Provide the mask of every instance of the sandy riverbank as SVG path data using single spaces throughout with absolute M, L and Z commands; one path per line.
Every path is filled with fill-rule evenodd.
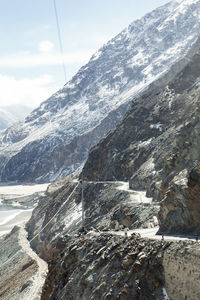
M 14 195 L 25 196 L 33 194 L 37 192 L 45 192 L 46 190 L 49 185 L 48 183 L 46 184 L 35 184 L 29 185 L 31 184 L 22 185 L 24 184 L 18 185 L 14 185 L 4 184 L 6 185 L 0 184 L 0 195 Z
M 6 233 L 7 233 L 16 225 L 18 225 L 23 226 L 30 218 L 32 213 L 32 209 L 27 210 L 21 211 L 20 210 L 19 214 L 15 215 L 11 220 L 9 220 L 4 224 L 0 225 L 0 236 L 1 236 Z

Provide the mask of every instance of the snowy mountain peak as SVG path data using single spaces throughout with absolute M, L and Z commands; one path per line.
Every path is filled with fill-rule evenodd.
M 189 5 L 197 3 L 199 0 L 176 0 L 176 1 L 178 4 Z
M 91 58 L 65 86 L 43 103 L 27 117 L 24 123 L 15 128 L 4 131 L 0 136 L 0 147 L 2 155 L 0 159 L 1 175 L 2 180 L 14 180 L 18 178 L 22 180 L 38 180 L 48 181 L 69 174 L 79 168 L 87 157 L 88 150 L 105 134 L 111 129 L 116 126 L 130 106 L 132 101 L 150 85 L 163 78 L 167 78 L 180 70 L 190 58 L 195 51 L 200 29 L 200 1 L 178 0 L 169 3 L 149 13 L 142 18 L 131 23 L 129 27 L 125 29 L 96 52 Z

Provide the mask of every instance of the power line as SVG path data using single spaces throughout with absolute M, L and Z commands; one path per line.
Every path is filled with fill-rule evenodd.
M 56 20 L 57 30 L 59 44 L 60 48 L 60 52 L 62 61 L 62 65 L 64 74 L 65 84 L 67 81 L 66 70 L 64 60 L 64 56 L 63 45 L 62 41 L 61 32 L 60 28 L 58 15 L 56 3 L 56 0 L 53 0 L 54 6 L 54 11 Z

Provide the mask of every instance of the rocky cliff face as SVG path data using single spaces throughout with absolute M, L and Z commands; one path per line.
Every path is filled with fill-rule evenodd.
M 49 186 L 46 198 L 41 198 L 38 206 L 34 209 L 32 217 L 26 226 L 31 244 L 34 249 L 48 264 L 48 270 L 46 264 L 32 251 L 26 238 L 26 232 L 20 228 L 16 228 L 9 234 L 0 239 L 0 255 L 1 259 L 0 268 L 1 279 L 0 288 L 0 299 L 40 299 L 44 300 L 69 299 L 77 300 L 82 299 L 108 299 L 113 300 L 117 299 L 124 300 L 134 299 L 143 300 L 184 299 L 199 300 L 198 274 L 200 250 L 198 243 L 192 241 L 178 242 L 143 239 L 134 233 L 128 237 L 120 232 L 112 231 L 102 231 L 112 225 L 109 216 L 112 211 L 115 219 L 123 224 L 125 218 L 121 213 L 127 211 L 130 215 L 131 210 L 135 213 L 131 217 L 133 227 L 142 226 L 135 221 L 144 213 L 145 205 L 139 212 L 134 206 L 132 197 L 120 188 L 119 183 L 85 183 L 84 189 L 86 216 L 86 226 L 95 226 L 102 230 L 93 230 L 82 236 L 78 232 L 81 226 L 80 218 L 81 214 L 80 204 L 81 192 L 80 184 L 62 180 Z M 196 174 L 191 177 L 192 183 L 196 182 Z M 145 207 L 149 213 L 149 208 Z M 147 212 L 146 217 L 149 222 Z M 92 219 L 90 217 L 93 212 Z
M 157 203 L 153 203 L 147 198 L 140 200 L 141 196 L 136 193 L 122 189 L 120 183 L 110 183 L 102 182 L 98 183 L 92 182 L 85 182 L 83 187 L 85 218 L 85 226 L 87 229 L 94 228 L 101 230 L 109 230 L 115 228 L 115 220 L 119 221 L 119 225 L 132 229 L 140 227 L 145 228 L 149 222 L 153 222 L 153 217 L 157 215 L 159 207 Z M 43 256 L 48 250 L 48 245 L 49 241 L 53 241 L 57 235 L 74 234 L 81 228 L 82 206 L 81 200 L 82 188 L 81 184 L 76 182 L 67 182 L 61 182 L 61 186 L 53 184 L 49 187 L 47 196 L 41 199 L 37 206 L 34 210 L 31 218 L 27 224 L 27 228 L 30 240 L 36 235 L 32 243 L 33 247 Z M 45 228 L 40 232 L 41 228 Z
M 199 163 L 199 152 L 198 154 L 199 144 L 199 113 L 196 113 L 191 122 L 188 122 L 181 132 L 182 133 L 177 139 L 176 147 L 172 151 L 171 155 L 167 157 L 166 167 L 164 168 L 163 181 L 162 179 L 161 192 L 162 196 L 161 207 L 159 214 L 160 224 L 160 232 L 179 232 L 183 233 L 194 232 L 199 233 L 200 227 L 199 217 L 200 211 L 199 200 L 200 192 L 199 188 L 200 186 Z
M 85 165 L 81 176 L 89 180 L 93 178 L 100 180 L 131 179 L 131 187 L 146 187 L 152 180 L 152 178 L 160 177 L 160 173 L 164 166 L 164 158 L 175 146 L 175 138 L 181 137 L 187 122 L 191 122 L 197 114 L 197 108 L 199 105 L 199 92 L 200 88 L 199 79 L 200 73 L 199 69 L 200 63 L 200 54 L 198 50 L 186 67 L 172 80 L 157 88 L 134 101 L 132 108 L 127 114 L 122 122 L 93 148 Z M 182 137 L 182 143 L 187 142 L 186 137 Z M 191 159 L 187 164 L 192 164 Z M 180 143 L 179 147 L 183 147 Z M 197 50 L 200 44 L 198 43 Z
M 180 1 L 176 0 L 135 21 L 127 28 L 101 48 L 98 52 L 94 54 L 88 63 L 80 69 L 78 73 L 59 91 L 42 104 L 26 118 L 25 122 L 1 132 L 0 137 L 0 175 L 1 181 L 17 180 L 22 181 L 52 181 L 59 177 L 70 174 L 79 168 L 87 158 L 88 150 L 99 141 L 102 136 L 117 125 L 129 108 L 132 101 L 138 93 L 142 93 L 147 87 L 152 87 L 160 84 L 182 69 L 187 62 L 189 53 L 195 46 L 199 32 L 199 16 L 200 2 L 195 0 L 189 0 Z M 151 126 L 159 126 L 157 122 Z
M 62 250 L 61 255 L 55 251 L 54 257 L 51 262 L 49 275 L 43 289 L 42 300 L 53 299 L 89 299 L 93 300 L 102 299 L 110 300 L 118 299 L 122 300 L 135 299 L 163 299 L 164 295 L 162 289 L 164 285 L 164 276 L 162 262 L 162 257 L 164 250 L 170 245 L 136 239 L 136 237 L 126 239 L 107 234 L 103 234 L 98 236 L 88 236 L 71 240 L 66 237 L 56 242 Z
M 103 233 L 98 230 L 111 229 L 113 219 L 118 220 L 121 225 L 139 227 L 150 220 L 151 214 L 149 205 L 139 207 L 138 203 L 134 203 L 133 198 L 128 191 L 122 190 L 119 183 L 94 183 L 88 182 L 84 183 L 84 192 L 86 219 L 85 225 L 87 229 L 97 227 L 98 231 L 93 230 L 90 234 L 81 236 L 77 233 L 81 226 L 81 184 L 74 182 L 60 181 L 49 186 L 48 195 L 39 202 L 38 207 L 34 209 L 32 217 L 27 224 L 27 228 L 32 246 L 42 258 L 48 262 L 49 270 L 43 289 L 41 299 L 114 299 L 129 299 L 134 296 L 138 299 L 156 299 L 163 299 L 164 276 L 162 262 L 163 252 L 171 243 L 151 242 L 139 239 L 136 234 L 129 238 L 115 235 L 108 232 Z M 152 204 L 152 215 L 158 211 Z
M 197 44 L 197 52 L 190 60 L 188 64 L 179 74 L 159 88 L 155 88 L 151 93 L 147 93 L 134 101 L 132 109 L 127 114 L 122 122 L 91 150 L 88 160 L 83 169 L 81 176 L 88 180 L 94 179 L 97 180 L 119 180 L 125 178 L 130 180 L 130 187 L 138 189 L 146 189 L 149 195 L 153 196 L 155 200 L 163 200 L 161 203 L 160 220 L 161 230 L 170 232 L 174 231 L 185 232 L 197 230 L 200 224 L 199 217 L 199 207 L 197 199 L 199 194 L 198 190 L 199 182 L 197 176 L 198 172 L 191 171 L 199 162 L 199 130 L 200 70 L 200 61 L 199 44 Z M 191 184 L 191 178 L 195 175 L 195 183 Z
M 43 289 L 42 300 L 53 299 L 63 299 L 75 300 L 82 299 L 99 300 L 103 299 L 110 300 L 124 300 L 135 299 L 140 300 L 171 299 L 182 300 L 180 299 L 199 300 L 198 274 L 200 249 L 198 245 L 192 242 L 163 242 L 140 239 L 134 236 L 129 238 L 117 237 L 107 234 L 103 234 L 98 236 L 87 236 L 79 238 L 77 236 L 73 241 L 66 237 L 58 240 L 52 246 L 55 250 L 53 259 L 51 260 L 49 274 Z M 61 254 L 55 249 L 58 248 L 62 249 Z
M 158 207 L 152 203 L 140 204 L 132 193 L 123 188 L 120 183 L 84 182 L 84 191 L 85 225 L 86 229 L 93 228 L 93 233 L 85 237 L 77 234 L 82 225 L 81 221 L 82 211 L 81 199 L 82 189 L 81 184 L 76 182 L 60 181 L 49 186 L 46 198 L 42 198 L 34 210 L 31 218 L 26 226 L 33 249 L 44 259 L 49 263 L 49 275 L 43 288 L 42 299 L 104 299 L 117 299 L 116 297 L 126 297 L 118 299 L 126 299 L 137 294 L 140 299 L 153 299 L 153 294 L 158 295 L 158 300 L 163 298 L 162 288 L 164 284 L 162 270 L 161 257 L 157 258 L 157 252 L 164 246 L 159 244 L 155 247 L 149 247 L 147 242 L 137 240 L 136 235 L 128 241 L 122 237 L 110 234 L 108 230 L 115 227 L 114 220 L 118 221 L 120 225 L 131 228 L 143 227 L 158 213 Z M 94 279 L 97 284 L 95 290 L 91 291 Z M 153 251 L 151 267 L 147 264 Z M 116 287 L 111 294 L 111 288 L 113 282 Z M 102 234 L 100 230 L 108 233 Z M 125 275 L 129 270 L 128 277 Z M 149 248 L 153 250 L 148 252 Z M 78 277 L 74 276 L 75 272 Z
M 198 244 L 192 241 L 179 242 L 159 241 L 147 239 L 141 239 L 137 234 L 127 237 L 114 231 L 100 231 L 94 230 L 85 235 L 78 234 L 78 230 L 81 226 L 80 218 L 81 214 L 79 201 L 81 197 L 80 184 L 63 181 L 50 186 L 48 196 L 39 203 L 27 225 L 32 247 L 48 262 L 49 270 L 43 289 L 41 297 L 42 300 L 52 299 L 71 299 L 75 300 L 84 299 L 108 299 L 113 300 L 118 299 L 123 300 L 136 299 L 141 300 L 158 299 L 180 299 L 198 300 L 199 295 L 198 278 L 199 258 L 200 252 Z M 102 230 L 110 223 L 109 216 L 118 204 L 124 205 L 130 201 L 125 192 L 121 193 L 116 183 L 91 183 L 87 182 L 85 188 L 85 208 L 87 213 L 86 226 L 95 226 Z M 114 217 L 121 221 L 118 210 L 116 210 Z M 136 217 L 136 210 L 132 205 L 136 219 L 141 215 L 141 210 Z M 186 286 L 181 286 L 183 281 Z M 135 217 L 131 216 L 132 222 Z M 87 211 L 91 206 L 91 211 Z M 133 223 L 134 227 L 138 223 Z M 92 219 L 90 217 L 93 212 Z

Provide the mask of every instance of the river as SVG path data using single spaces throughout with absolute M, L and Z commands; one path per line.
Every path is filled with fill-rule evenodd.
M 0 236 L 4 234 L 9 232 L 15 225 L 23 226 L 28 220 L 31 216 L 32 211 L 34 207 L 29 207 L 26 209 L 20 205 L 21 199 L 29 199 L 34 195 L 38 193 L 45 193 L 45 192 L 49 184 L 34 184 L 32 185 L 0 185 Z M 5 204 L 8 200 L 9 205 Z

